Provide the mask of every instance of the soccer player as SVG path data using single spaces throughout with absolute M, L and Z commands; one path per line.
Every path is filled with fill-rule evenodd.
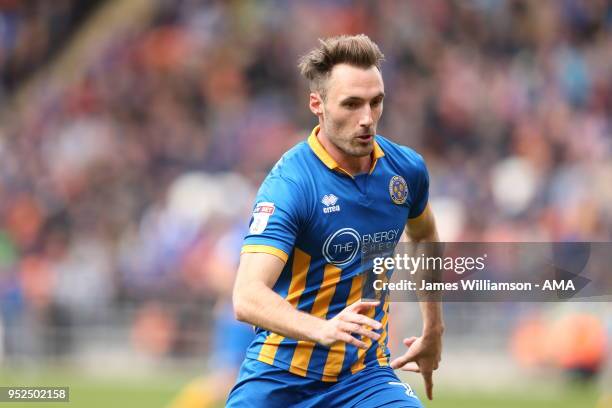
M 299 66 L 310 85 L 309 107 L 319 122 L 308 138 L 284 154 L 268 175 L 258 192 L 248 235 L 245 239 L 233 294 L 235 317 L 256 326 L 256 334 L 227 402 L 230 407 L 423 407 L 408 385 L 401 382 L 392 369 L 420 372 L 424 378 L 427 396 L 432 399 L 432 374 L 440 360 L 443 325 L 440 303 L 420 302 L 423 321 L 423 335 L 405 339 L 406 352 L 389 364 L 387 341 L 388 298 L 380 302 L 362 300 L 365 281 L 361 266 L 361 256 L 371 248 L 395 247 L 403 231 L 414 242 L 438 241 L 434 218 L 428 204 L 428 175 L 422 156 L 375 133 L 383 110 L 384 88 L 380 67 L 383 57 L 377 45 L 364 35 L 331 37 L 320 41 L 320 45 L 301 58 Z

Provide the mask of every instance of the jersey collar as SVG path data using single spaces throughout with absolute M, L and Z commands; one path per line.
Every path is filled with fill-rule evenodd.
M 320 129 L 320 125 L 317 125 L 312 131 L 308 139 L 308 144 L 317 157 L 330 169 L 339 171 L 353 177 L 349 172 L 339 166 L 338 164 L 325 149 L 321 144 L 317 137 L 317 135 Z M 370 175 L 374 170 L 378 159 L 384 156 L 384 152 L 375 139 L 374 141 L 373 158 L 369 173 Z

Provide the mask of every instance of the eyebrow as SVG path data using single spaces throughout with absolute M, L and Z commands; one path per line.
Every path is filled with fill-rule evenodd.
M 340 101 L 342 102 L 340 103 L 353 102 L 360 102 L 365 100 L 365 99 L 360 97 L 354 96 L 349 96 Z M 379 98 L 383 99 L 385 95 L 384 92 L 380 92 L 380 93 L 373 97 L 372 100 Z

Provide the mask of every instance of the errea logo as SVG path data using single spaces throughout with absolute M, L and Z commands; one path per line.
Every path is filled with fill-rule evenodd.
M 321 201 L 324 206 L 323 211 L 326 214 L 340 211 L 340 206 L 336 204 L 339 198 L 332 194 L 327 194 L 325 195 L 324 195 Z

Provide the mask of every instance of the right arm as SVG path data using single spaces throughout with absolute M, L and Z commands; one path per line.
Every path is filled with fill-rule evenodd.
M 266 253 L 242 253 L 233 293 L 233 302 L 235 314 L 237 319 L 254 325 L 289 338 L 315 342 L 330 347 L 334 342 L 341 341 L 362 348 L 367 348 L 366 344 L 351 335 L 353 333 L 368 337 L 376 341 L 380 335 L 365 326 L 377 329 L 381 328 L 380 323 L 363 315 L 365 311 L 376 306 L 378 302 L 358 302 L 346 308 L 332 319 L 326 320 L 298 310 L 282 297 L 272 290 L 284 267 L 284 261 L 274 255 Z

